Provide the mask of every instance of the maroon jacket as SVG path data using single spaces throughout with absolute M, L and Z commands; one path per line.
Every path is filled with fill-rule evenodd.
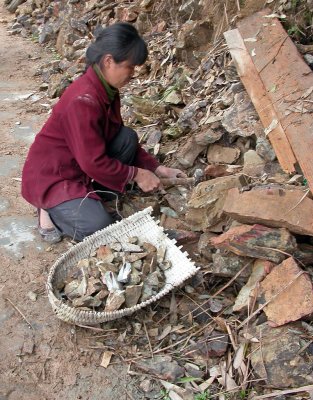
M 87 193 L 93 190 L 91 183 L 93 179 L 108 188 L 117 191 L 123 192 L 126 184 L 135 176 L 136 167 L 147 169 L 154 171 L 159 165 L 155 158 L 138 146 L 135 166 L 128 166 L 115 159 L 108 157 L 105 152 L 111 141 L 119 130 L 122 124 L 122 119 L 120 113 L 120 100 L 118 95 L 110 104 L 106 91 L 93 69 L 89 66 L 88 71 L 69 86 L 53 109 L 52 114 L 36 137 L 30 149 L 23 169 L 22 182 L 22 195 L 30 203 L 39 208 L 51 208 L 65 201 L 86 196 Z M 89 197 L 98 199 L 97 194 L 90 194 Z

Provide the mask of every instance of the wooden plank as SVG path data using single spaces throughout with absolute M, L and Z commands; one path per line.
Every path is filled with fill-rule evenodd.
M 242 38 L 238 29 L 234 29 L 223 33 L 232 57 L 236 66 L 239 75 L 258 113 L 264 128 L 268 128 L 272 123 L 272 121 L 277 121 L 277 124 L 275 128 L 269 132 L 268 137 L 273 147 L 279 162 L 283 170 L 290 173 L 295 171 L 296 160 L 290 145 L 271 102 L 267 95 L 265 88 L 258 74 L 255 66 L 246 48 L 245 43 Z
M 277 18 L 269 17 L 270 12 L 266 9 L 238 22 L 238 29 L 266 91 L 267 95 L 271 102 L 278 118 L 292 148 L 294 154 L 308 182 L 311 191 L 313 191 L 313 164 L 311 154 L 313 147 L 313 73 L 298 52 L 296 47 L 285 31 Z

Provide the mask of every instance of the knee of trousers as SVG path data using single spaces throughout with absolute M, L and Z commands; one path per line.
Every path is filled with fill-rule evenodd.
M 124 143 L 127 143 L 127 147 L 135 149 L 137 149 L 138 143 L 139 142 L 137 133 L 131 128 L 123 126 L 121 129 L 121 132 L 120 132 L 123 137 Z
M 80 241 L 84 239 L 86 237 L 108 226 L 114 222 L 113 218 L 108 214 L 106 213 L 101 214 L 103 215 L 97 215 L 93 218 L 89 218 L 88 220 L 80 221 L 74 232 L 74 239 Z

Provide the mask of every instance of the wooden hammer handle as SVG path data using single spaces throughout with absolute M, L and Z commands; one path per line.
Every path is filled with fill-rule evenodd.
M 167 187 L 179 185 L 186 186 L 194 185 L 195 183 L 195 179 L 191 177 L 192 178 L 182 178 L 177 177 L 173 178 L 160 178 L 161 184 L 162 182 L 163 187 Z

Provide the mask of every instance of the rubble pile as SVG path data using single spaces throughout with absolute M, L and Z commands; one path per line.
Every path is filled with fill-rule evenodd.
M 53 98 L 60 96 L 65 87 L 85 70 L 85 48 L 95 34 L 98 26 L 120 21 L 133 22 L 149 43 L 150 56 L 146 65 L 138 69 L 133 80 L 123 92 L 123 115 L 125 123 L 135 127 L 143 146 L 167 165 L 180 167 L 194 178 L 195 186 L 171 186 L 158 195 L 143 195 L 131 190 L 121 210 L 124 217 L 150 205 L 163 227 L 190 255 L 201 269 L 184 287 L 159 301 L 157 308 L 142 310 L 129 319 L 107 323 L 103 341 L 92 337 L 89 344 L 103 350 L 103 360 L 110 360 L 113 354 L 132 364 L 132 368 L 145 373 L 140 379 L 140 387 L 148 398 L 156 398 L 162 384 L 165 395 L 172 399 L 194 399 L 196 395 L 216 395 L 221 392 L 242 398 L 251 398 L 258 393 L 268 393 L 273 388 L 285 388 L 312 385 L 313 245 L 313 199 L 300 170 L 292 176 L 283 172 L 252 103 L 240 80 L 221 35 L 222 29 L 203 13 L 210 2 L 192 0 L 169 6 L 149 0 L 135 2 L 111 1 L 77 1 L 15 0 L 7 2 L 9 9 L 16 14 L 16 20 L 10 28 L 11 34 L 33 35 L 41 44 L 55 43 L 57 59 L 45 65 L 38 71 L 44 82 L 41 89 Z M 110 310 L 132 305 L 153 295 L 153 289 L 144 290 L 148 277 L 157 276 L 157 288 L 162 284 L 162 266 L 146 272 L 145 267 L 161 249 L 147 250 L 143 244 L 141 249 L 115 259 L 112 254 L 121 250 L 105 247 L 111 261 L 98 259 L 104 248 L 100 248 L 95 256 L 81 261 L 74 275 L 60 287 L 60 295 L 75 307 Z M 295 2 L 281 1 L 268 1 L 268 6 L 278 13 L 288 11 Z M 108 282 L 117 280 L 120 304 L 111 309 L 109 299 L 112 294 Z M 122 283 L 118 277 L 131 262 L 131 272 L 139 278 Z M 236 7 L 221 16 L 231 24 L 239 11 Z M 126 294 L 133 287 L 136 299 L 128 300 Z M 130 261 L 126 257 L 146 254 L 142 259 Z M 88 282 L 86 282 L 82 271 L 88 271 Z M 77 294 L 83 285 L 85 292 Z

